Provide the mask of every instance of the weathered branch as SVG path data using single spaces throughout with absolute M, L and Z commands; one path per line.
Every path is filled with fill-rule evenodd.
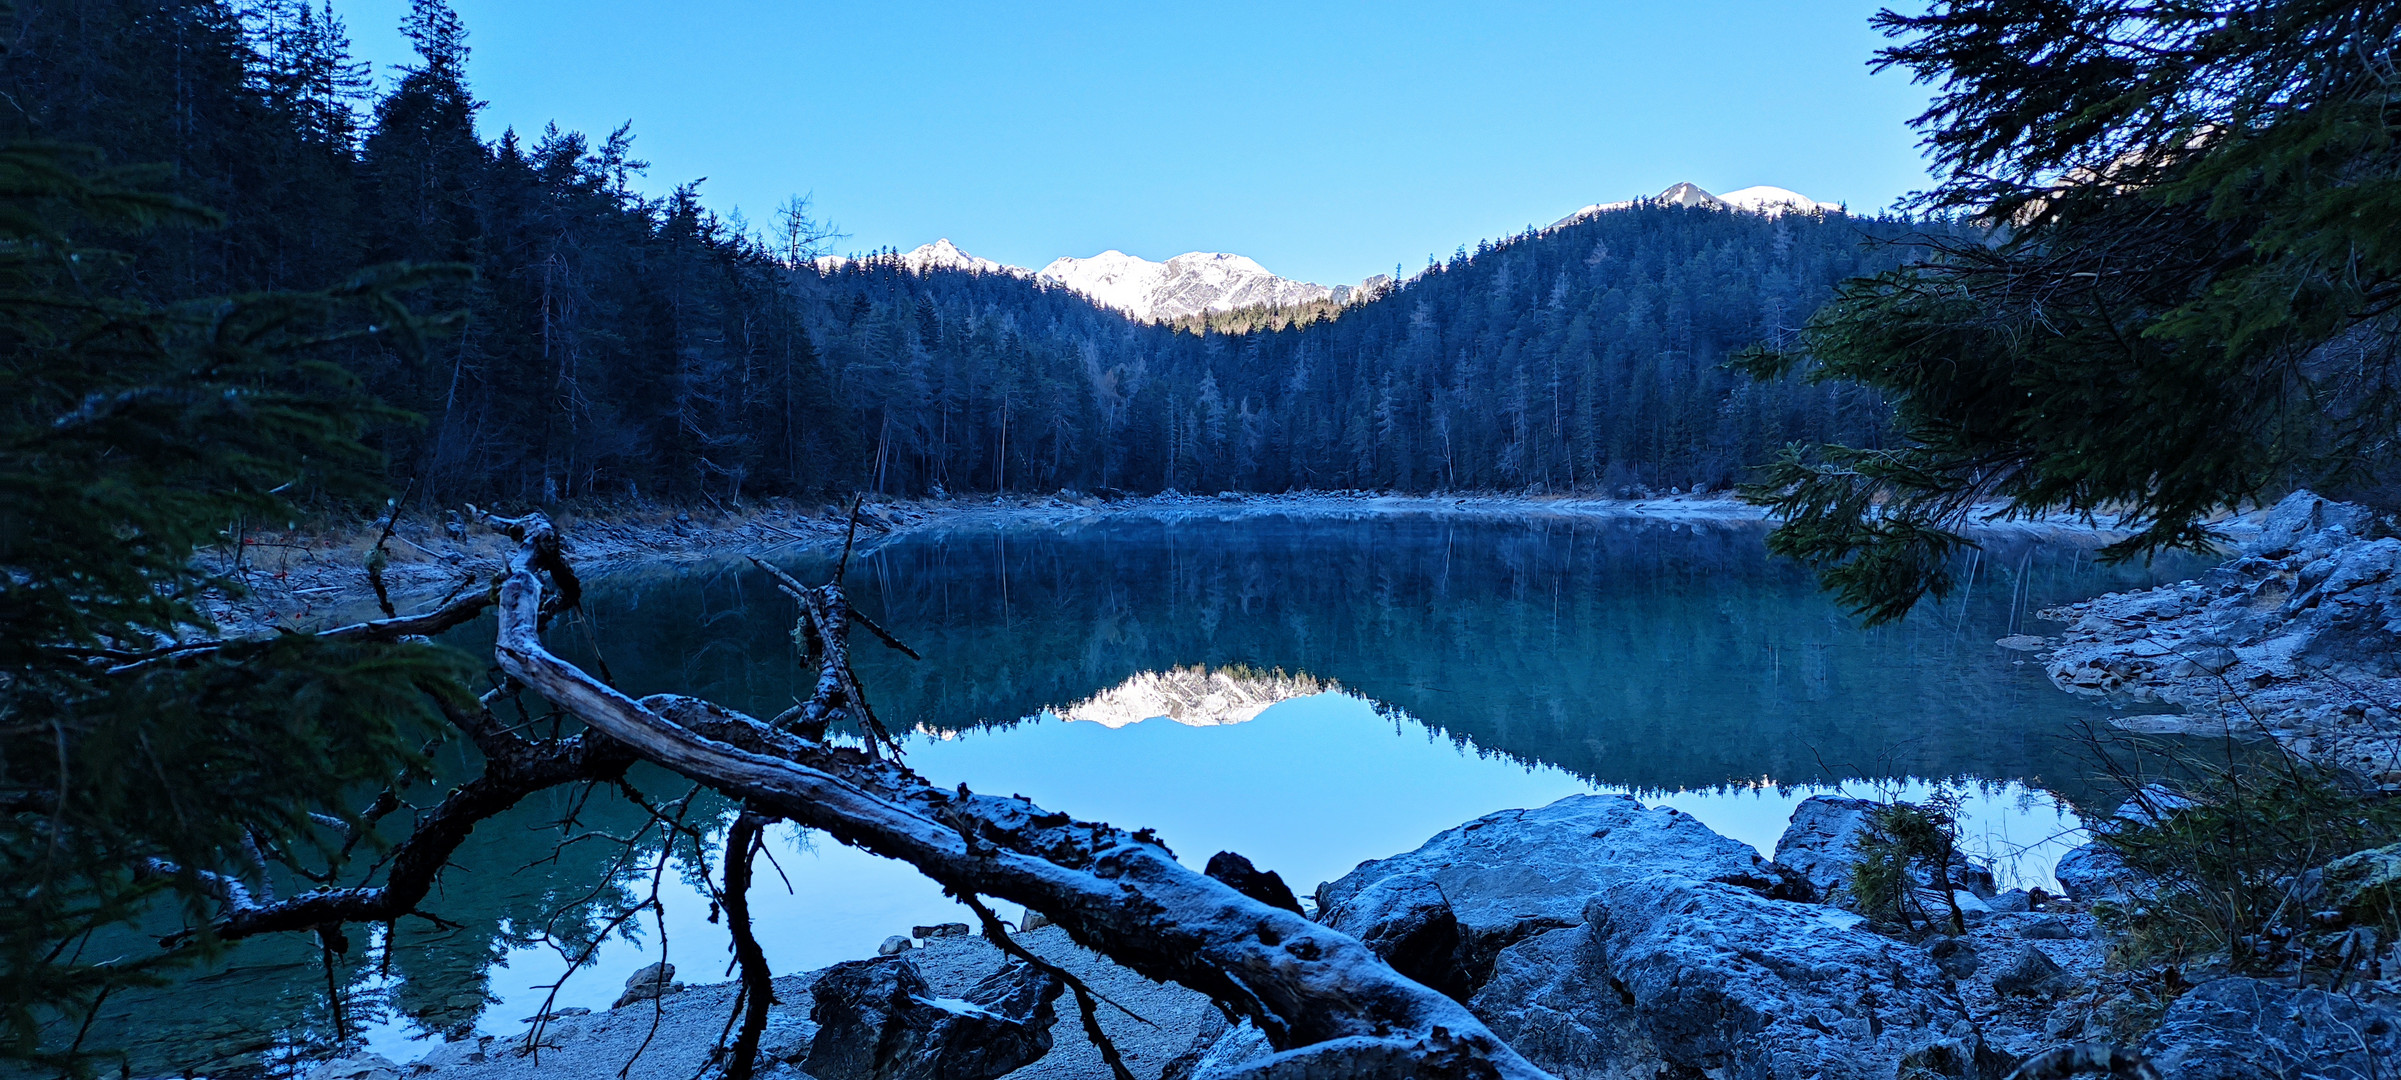
M 742 985 L 740 1028 L 725 1075 L 727 1080 L 749 1080 L 754 1071 L 758 1047 L 774 1000 L 773 977 L 752 927 L 748 896 L 753 864 L 766 819 L 744 810 L 727 831 L 722 904 L 732 938 Z
M 636 760 L 634 752 L 603 735 L 589 732 L 550 742 L 480 740 L 487 755 L 483 774 L 452 790 L 438 805 L 418 818 L 410 835 L 392 849 L 383 885 L 314 890 L 266 904 L 227 896 L 227 909 L 212 928 L 219 938 L 236 939 L 274 932 L 311 929 L 340 922 L 388 922 L 413 913 L 429 893 L 437 875 L 478 823 L 504 812 L 531 794 L 567 783 L 614 779 Z
M 550 653 L 541 640 L 542 568 L 558 564 L 557 539 L 547 520 L 531 515 L 496 523 L 520 543 L 500 596 L 497 658 L 502 669 L 636 754 L 770 813 L 911 866 L 957 894 L 983 893 L 1021 903 L 1045 914 L 1081 943 L 1150 978 L 1181 983 L 1250 1018 L 1281 1052 L 1272 1061 L 1358 1074 L 1409 1072 L 1421 1077 L 1543 1077 L 1456 1001 L 1398 975 L 1360 941 L 1261 902 L 1183 866 L 1153 837 L 1042 810 L 1029 801 L 938 789 L 895 760 L 797 737 L 711 703 L 661 694 L 638 703 Z

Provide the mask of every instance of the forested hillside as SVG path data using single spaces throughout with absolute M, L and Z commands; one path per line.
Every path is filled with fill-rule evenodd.
M 360 350 L 347 361 L 376 395 L 424 419 L 377 432 L 395 480 L 436 499 L 723 499 L 866 489 L 880 492 L 1331 488 L 1612 490 L 1725 482 L 1791 440 L 1874 444 L 1883 407 L 1849 387 L 1751 381 L 1720 366 L 1731 349 L 1790 335 L 1840 280 L 1897 264 L 1911 222 L 1641 207 L 1466 250 L 1374 302 L 1300 328 L 1195 333 L 1130 322 L 1071 293 L 1009 276 L 912 272 L 869 258 L 820 274 L 779 220 L 761 233 L 709 210 L 694 185 L 644 197 L 630 134 L 478 132 L 465 28 L 440 0 L 419 0 L 406 26 L 420 58 L 377 93 L 332 12 L 297 0 L 82 0 L 17 8 L 1 79 L 0 136 L 93 145 L 119 165 L 170 165 L 172 190 L 225 213 L 224 227 L 142 240 L 141 266 L 171 268 L 139 283 L 158 299 L 325 285 L 379 261 L 454 261 L 474 266 L 476 280 L 425 302 L 462 313 L 455 332 L 418 363 Z

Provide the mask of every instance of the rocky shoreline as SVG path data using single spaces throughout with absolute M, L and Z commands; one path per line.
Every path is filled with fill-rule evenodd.
M 2117 723 L 2137 731 L 2271 739 L 2300 757 L 2349 772 L 2390 792 L 2401 792 L 2401 631 L 2401 539 L 2383 534 L 2367 511 L 2299 491 L 2249 521 L 2234 558 L 2193 581 L 2137 592 L 2110 594 L 2043 614 L 2069 626 L 2057 638 L 2033 642 L 2053 682 L 2069 693 L 2179 706 L 2180 713 L 2126 716 Z
M 1873 924 L 1844 903 L 1859 836 L 1877 803 L 1828 795 L 1805 800 L 1771 859 L 1673 809 L 1646 807 L 1628 795 L 1576 795 L 1538 809 L 1501 811 L 1438 834 L 1413 852 L 1367 863 L 1314 891 L 1314 917 L 1370 944 L 1402 972 L 1456 996 L 1525 1057 L 1565 1080 L 1679 1076 L 1898 1080 L 1913 1077 L 2003 1078 L 2024 1061 L 2058 1047 L 2090 1042 L 2140 1048 L 2170 1080 L 2366 1074 L 2401 1055 L 2401 1013 L 2389 984 L 2366 981 L 2341 994 L 2254 978 L 2223 976 L 2177 994 L 2152 973 L 2110 970 L 2108 933 L 2088 898 L 1995 889 L 1988 870 L 1958 867 L 1964 935 Z M 957 924 L 886 944 L 886 955 L 780 979 L 762 1060 L 766 1076 L 828 1080 L 923 1076 L 976 1080 L 1096 1080 L 1110 1075 L 1057 987 Z M 706 1075 L 733 1004 L 733 986 L 630 994 L 611 1012 L 552 1017 L 523 1035 L 445 1043 L 408 1065 L 368 1055 L 325 1064 L 309 1080 L 603 1080 L 637 1060 L 648 1075 Z M 1201 995 L 1148 981 L 1072 944 L 1056 927 L 1036 926 L 1017 939 L 1143 1018 L 1103 1010 L 1102 1023 L 1140 1080 L 1230 1077 L 1272 1048 L 1248 1025 L 1230 1026 Z

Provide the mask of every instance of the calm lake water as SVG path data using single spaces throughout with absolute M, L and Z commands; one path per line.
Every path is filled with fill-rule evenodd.
M 2020 884 L 2044 884 L 2079 823 L 2052 798 L 2104 799 L 2079 733 L 2107 711 L 2054 690 L 2028 655 L 1995 647 L 1999 636 L 2056 631 L 2030 614 L 2048 605 L 2189 576 L 2198 565 L 2096 566 L 2088 546 L 1999 541 L 1975 558 L 1968 588 L 1894 626 L 1862 631 L 1797 566 L 1767 556 L 1758 523 L 1612 518 L 1504 520 L 1390 516 L 1360 520 L 1262 518 L 910 535 L 864 552 L 848 576 L 855 603 L 924 654 L 917 662 L 861 639 L 854 650 L 877 713 L 907 735 L 909 761 L 933 780 L 1026 795 L 1048 807 L 1158 832 L 1189 865 L 1234 849 L 1302 890 L 1474 817 L 1580 792 L 1630 790 L 1686 810 L 1726 834 L 1770 850 L 1794 802 L 1820 791 L 1921 796 L 1934 781 L 1970 787 L 1970 838 Z M 429 909 L 455 926 L 361 931 L 336 973 L 351 1001 L 344 1028 L 399 1061 L 423 1054 L 434 1032 L 519 1031 L 544 1001 L 605 1010 L 633 969 L 665 956 L 689 983 L 725 979 L 728 949 L 689 859 L 607 840 L 640 831 L 646 816 L 611 793 L 556 792 L 480 828 Z M 791 640 L 794 607 L 758 572 L 731 562 L 623 573 L 592 583 L 585 617 L 553 628 L 558 651 L 605 668 L 627 692 L 684 691 L 766 717 L 810 692 Z M 245 943 L 220 968 L 167 990 L 110 1004 L 94 1039 L 130 1050 L 135 1075 L 273 1060 L 275 1045 L 334 1034 L 320 955 L 307 941 Z M 765 950 L 779 973 L 870 955 L 884 936 L 967 915 L 907 868 L 784 827 L 753 897 Z M 693 800 L 683 819 L 717 844 L 727 812 L 720 801 Z M 687 784 L 647 770 L 635 780 L 654 804 L 680 800 Z M 488 656 L 489 625 L 460 632 L 452 643 Z M 830 558 L 789 559 L 804 581 L 824 578 Z M 620 916 L 656 890 L 659 906 Z

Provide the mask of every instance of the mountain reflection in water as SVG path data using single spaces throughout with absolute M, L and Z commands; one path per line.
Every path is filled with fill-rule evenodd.
M 1345 521 L 1277 518 L 906 535 L 860 553 L 847 579 L 855 603 L 925 656 L 916 662 L 862 640 L 854 651 L 870 698 L 890 728 L 909 731 L 909 762 L 936 782 L 1024 794 L 1053 809 L 1157 831 L 1189 863 L 1230 848 L 1308 888 L 1478 815 L 1593 790 L 1628 789 L 1684 809 L 1733 837 L 1769 848 L 1795 800 L 1842 782 L 1857 794 L 1924 792 L 1923 778 L 1979 781 L 1969 808 L 1984 848 L 2034 846 L 2021 873 L 2038 881 L 2074 820 L 2027 797 L 2036 788 L 2096 799 L 2076 732 L 2107 712 L 2053 689 L 2026 655 L 1994 647 L 1996 637 L 2053 630 L 2030 616 L 2045 605 L 2189 575 L 2196 566 L 2096 567 L 2088 547 L 1998 542 L 1975 560 L 1961 593 L 1894 626 L 1862 631 L 1797 566 L 1768 557 L 1755 522 L 1380 517 Z M 631 921 L 637 940 L 609 940 L 561 990 L 555 1004 L 605 1009 L 630 971 L 659 957 L 661 931 L 687 981 L 716 981 L 726 939 L 680 857 L 661 863 L 655 840 L 626 860 L 606 843 L 561 844 L 560 819 L 576 809 L 581 834 L 632 834 L 645 819 L 620 800 L 555 791 L 477 829 L 433 908 L 457 927 L 399 926 L 386 975 L 380 945 L 342 961 L 377 1048 L 400 1061 L 422 1054 L 421 1031 L 518 1031 L 589 937 L 663 881 L 662 907 Z M 616 573 L 589 584 L 585 616 L 552 629 L 559 652 L 605 668 L 623 691 L 693 693 L 764 717 L 808 694 L 814 677 L 796 664 L 790 603 L 756 570 L 733 560 Z M 320 959 L 306 941 L 247 942 L 221 968 L 109 1006 L 139 1074 L 254 1061 L 262 1032 L 326 1033 Z M 776 876 L 754 891 L 761 937 L 778 972 L 868 955 L 883 936 L 961 912 L 909 868 L 778 828 Z M 682 792 L 673 776 L 637 769 L 637 783 L 660 803 Z M 727 808 L 702 800 L 691 819 L 716 844 Z M 488 655 L 489 624 L 454 633 L 451 645 Z M 809 556 L 786 565 L 806 581 L 825 578 L 831 560 Z

